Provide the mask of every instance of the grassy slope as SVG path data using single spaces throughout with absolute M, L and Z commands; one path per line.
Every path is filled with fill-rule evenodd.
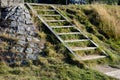
M 120 22 L 119 24 L 120 20 L 120 9 L 119 11 L 120 6 L 118 6 L 112 5 L 114 6 L 106 5 L 99 4 L 96 4 L 92 5 L 85 5 L 81 6 L 77 5 L 76 6 L 74 5 L 70 5 L 66 7 L 67 6 L 58 6 L 58 10 L 65 15 L 63 16 L 65 16 L 74 24 L 80 29 L 94 41 L 98 44 L 100 48 L 106 51 L 106 53 L 110 55 L 109 60 L 113 60 L 111 61 L 107 61 L 109 65 L 110 64 L 116 64 L 120 65 L 120 53 L 119 55 L 120 49 L 120 38 L 119 34 L 120 36 L 119 30 Z
M 0 64 L 0 80 L 41 80 L 116 80 L 104 75 L 103 74 L 93 70 L 89 69 L 86 69 L 84 66 L 86 65 L 82 62 L 80 62 L 72 60 L 67 54 L 67 52 L 65 52 L 65 48 L 60 44 L 53 43 L 54 40 L 55 40 L 53 36 L 48 34 L 49 35 L 44 34 L 44 27 L 43 30 L 39 29 L 39 33 L 38 33 L 43 40 L 46 41 L 46 48 L 43 53 L 40 53 L 39 60 L 35 61 L 32 61 L 30 60 L 28 65 L 22 67 L 19 65 L 16 67 L 12 68 L 7 66 L 7 65 L 2 62 Z M 100 33 L 98 27 L 101 27 L 97 24 L 94 24 L 92 20 L 91 22 L 92 17 L 96 21 L 98 20 L 93 16 L 95 15 L 99 16 L 96 14 L 96 10 L 93 8 L 91 8 L 95 6 L 88 6 L 90 5 L 84 6 L 73 6 L 69 5 L 71 6 L 62 6 L 57 8 L 67 17 L 75 24 L 86 34 L 97 43 L 99 44 L 102 49 L 103 49 L 111 55 L 111 57 L 107 59 L 98 61 L 98 63 L 102 63 L 106 62 L 106 64 L 110 64 L 114 65 L 118 64 L 119 61 L 118 58 L 120 54 L 118 54 L 120 49 L 119 44 L 119 38 L 117 37 L 114 38 L 105 33 L 105 35 Z M 104 7 L 109 9 L 107 10 L 109 10 L 115 7 L 110 6 L 106 6 Z M 103 24 L 105 24 L 101 21 L 97 21 L 100 22 Z M 90 62 L 85 62 L 89 64 L 90 66 Z M 93 13 L 91 13 L 91 10 L 93 10 Z M 104 32 L 106 31 L 100 30 Z M 106 38 L 104 37 L 109 36 Z M 94 61 L 93 61 L 93 62 L 97 63 Z M 35 22 L 37 21 L 36 19 Z M 40 25 L 42 26 L 41 23 Z M 111 14 L 113 14 L 112 12 Z M 52 39 L 53 41 L 51 41 Z

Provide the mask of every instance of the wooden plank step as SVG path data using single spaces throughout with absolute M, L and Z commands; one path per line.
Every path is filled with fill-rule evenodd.
M 98 47 L 83 47 L 85 48 L 79 47 L 69 47 L 74 51 L 80 51 L 89 50 L 93 50 L 97 48 Z
M 47 22 L 63 22 L 67 20 L 65 20 L 44 20 Z
M 117 70 L 105 73 L 107 75 L 118 79 L 119 80 L 120 80 L 120 69 Z
M 54 12 L 56 10 L 52 9 L 48 9 L 44 10 L 39 9 L 35 9 L 35 10 L 40 11 L 46 11 L 44 12 L 50 11 L 48 12 L 53 11 Z
M 59 35 L 64 35 L 75 34 L 82 34 L 79 32 L 69 32 L 67 33 L 56 33 Z
M 76 40 L 65 40 L 64 42 L 68 43 L 69 42 L 78 42 L 89 41 L 89 39 L 80 39 Z
M 58 14 L 54 15 L 41 15 L 39 16 L 48 17 L 53 17 L 62 16 Z
M 53 28 L 70 28 L 75 26 L 50 26 Z
M 99 59 L 107 57 L 103 55 L 88 55 L 86 56 L 81 57 L 80 61 L 81 60 L 84 60 L 82 61 L 88 60 L 92 60 Z

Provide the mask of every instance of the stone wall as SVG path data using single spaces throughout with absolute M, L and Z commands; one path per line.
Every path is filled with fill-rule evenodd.
M 43 48 L 44 50 L 44 44 L 42 44 L 40 43 L 40 39 L 35 35 L 37 35 L 36 31 L 37 33 L 35 26 L 34 26 L 29 12 L 23 5 L 19 5 L 21 6 L 18 6 L 10 8 L 7 8 L 1 13 L 5 14 L 0 24 L 2 24 L 0 28 L 0 34 L 6 33 L 7 34 L 11 37 L 13 38 L 17 38 L 17 43 L 12 46 L 11 46 L 9 51 L 14 51 L 14 53 L 12 52 L 8 55 L 6 56 L 15 57 L 13 58 L 17 57 L 18 58 L 19 56 L 19 60 L 20 60 L 22 64 L 26 59 L 30 59 L 35 60 L 38 58 L 40 51 L 41 53 Z M 17 60 L 9 58 L 11 59 L 7 59 L 7 62 L 12 63 L 17 62 L 15 61 Z M 10 42 L 10 44 L 13 44 L 13 42 Z M 12 54 L 17 54 L 15 55 L 10 55 Z M 1 41 L 2 41 L 1 37 L 0 40 Z
M 21 3 L 23 4 L 24 2 L 24 0 L 0 0 L 0 8 L 10 7 L 11 6 L 15 6 Z

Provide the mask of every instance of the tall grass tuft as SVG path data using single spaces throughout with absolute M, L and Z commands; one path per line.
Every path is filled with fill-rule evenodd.
M 85 8 L 89 10 L 88 16 L 89 15 L 88 17 L 90 18 L 92 24 L 95 24 L 93 25 L 98 26 L 99 30 L 99 32 L 104 33 L 109 37 L 114 37 L 115 39 L 120 38 L 120 26 L 119 28 L 120 24 L 120 14 L 119 16 L 120 12 L 119 7 L 114 5 L 114 8 L 112 8 L 112 7 L 108 5 L 106 5 L 98 4 L 100 5 L 96 4 L 92 4 L 94 5 L 90 5 L 89 7 Z

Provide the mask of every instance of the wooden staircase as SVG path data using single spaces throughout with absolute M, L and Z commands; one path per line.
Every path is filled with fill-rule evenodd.
M 91 60 L 105 58 L 107 55 L 104 51 L 100 50 L 99 49 L 97 44 L 93 41 L 89 39 L 89 37 L 84 34 L 74 25 L 69 22 L 59 11 L 55 9 L 55 7 L 51 5 L 35 4 L 27 4 L 27 5 L 33 12 L 37 12 L 37 15 L 38 17 L 52 33 L 58 38 L 60 42 L 64 44 L 64 45 L 70 52 L 71 53 L 79 60 L 84 60 L 82 61 Z

